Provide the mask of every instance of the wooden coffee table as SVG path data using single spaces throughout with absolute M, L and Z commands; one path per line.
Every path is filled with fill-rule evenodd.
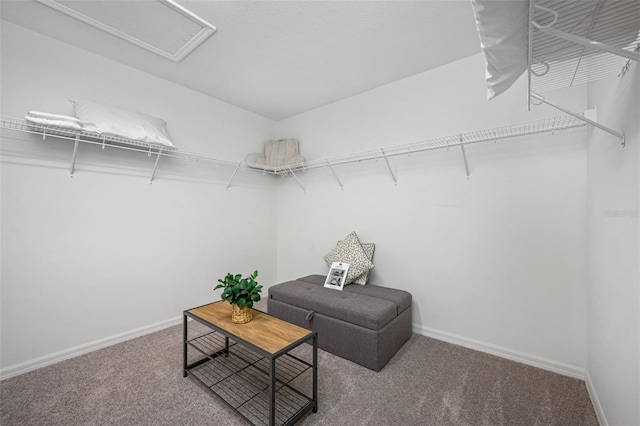
M 231 321 L 231 304 L 221 301 L 184 311 L 183 322 L 184 343 L 183 348 L 183 376 L 186 377 L 189 373 L 232 407 L 252 424 L 277 425 L 292 425 L 311 410 L 316 413 L 318 407 L 317 388 L 317 332 L 310 331 L 256 310 L 251 322 L 237 325 Z M 312 343 L 311 355 L 304 358 L 304 347 L 296 351 L 297 355 L 290 353 L 306 342 Z M 203 324 L 207 328 L 189 326 L 189 318 Z M 197 359 L 189 363 L 188 359 L 193 357 L 194 351 Z

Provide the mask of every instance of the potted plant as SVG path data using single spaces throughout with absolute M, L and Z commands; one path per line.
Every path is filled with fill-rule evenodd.
M 232 306 L 232 321 L 235 323 L 246 323 L 252 320 L 253 316 L 252 308 L 254 303 L 261 299 L 260 293 L 261 293 L 263 286 L 258 284 L 256 280 L 259 271 L 255 270 L 251 275 L 243 278 L 241 274 L 234 275 L 229 273 L 222 279 L 218 279 L 219 284 L 213 289 L 216 290 L 222 288 L 224 289 L 221 295 L 221 299 L 229 302 Z

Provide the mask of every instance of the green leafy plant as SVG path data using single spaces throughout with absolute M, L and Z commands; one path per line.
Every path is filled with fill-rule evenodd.
M 253 307 L 254 302 L 258 302 L 261 298 L 260 294 L 262 290 L 263 286 L 258 284 L 256 280 L 259 271 L 255 270 L 251 275 L 243 278 L 241 274 L 234 275 L 229 273 L 222 279 L 218 279 L 219 284 L 213 289 L 216 290 L 222 288 L 224 289 L 221 295 L 221 299 L 227 301 L 231 304 L 236 304 L 241 308 L 245 306 L 249 308 Z

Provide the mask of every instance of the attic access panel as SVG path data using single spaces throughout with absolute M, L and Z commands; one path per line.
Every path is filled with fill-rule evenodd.
M 171 0 L 123 1 L 101 0 L 88 1 L 84 0 L 36 0 L 40 3 L 145 49 L 175 62 L 179 62 L 217 30 L 215 27 Z

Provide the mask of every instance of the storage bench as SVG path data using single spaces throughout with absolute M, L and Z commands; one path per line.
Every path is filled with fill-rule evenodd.
M 342 291 L 324 287 L 325 275 L 310 275 L 296 280 L 278 284 L 269 288 L 267 306 L 269 314 L 305 328 L 318 332 L 318 346 L 322 349 L 376 371 L 380 371 L 411 336 L 411 294 L 405 291 L 381 286 L 352 284 L 344 287 Z

